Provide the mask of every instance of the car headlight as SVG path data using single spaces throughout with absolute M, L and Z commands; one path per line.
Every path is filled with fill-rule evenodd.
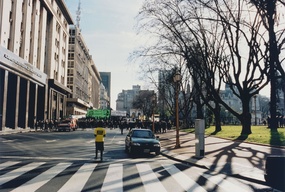
M 160 144 L 155 144 L 152 146 L 156 147 L 160 147 Z
M 132 143 L 133 146 L 140 146 L 140 143 Z

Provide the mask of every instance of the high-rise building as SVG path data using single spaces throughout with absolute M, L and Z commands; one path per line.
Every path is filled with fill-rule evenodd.
M 109 105 L 111 102 L 111 72 L 100 72 L 100 76 L 101 76 L 102 83 L 104 86 L 107 92 L 107 94 L 109 98 Z
M 62 0 L 48 0 L 18 1 L 6 0 L 0 2 L 0 130 L 4 130 L 5 127 L 14 128 L 22 127 L 20 128 L 34 127 L 35 121 L 39 120 L 54 119 L 62 117 L 66 114 L 66 99 L 71 90 L 66 87 L 67 83 L 67 61 L 68 51 L 69 25 L 74 23 L 64 1 Z
M 80 30 L 76 25 L 71 26 L 69 31 L 70 35 L 69 40 L 68 66 L 67 75 L 67 87 L 71 90 L 71 94 L 68 95 L 67 102 L 67 115 L 86 115 L 88 108 L 98 108 L 99 104 L 99 97 L 100 81 L 101 81 L 99 72 L 95 66 L 86 44 Z
M 122 92 L 118 94 L 118 96 L 116 102 L 116 110 L 121 111 L 126 111 L 130 116 L 130 112 L 133 107 L 133 103 L 135 98 L 139 93 L 140 89 L 141 90 L 139 85 L 133 85 L 132 89 L 130 90 L 122 90 Z

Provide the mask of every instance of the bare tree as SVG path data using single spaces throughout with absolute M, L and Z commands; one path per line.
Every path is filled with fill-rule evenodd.
M 172 63 L 174 55 L 183 57 L 186 62 L 190 72 L 196 75 L 194 77 L 197 81 L 196 87 L 200 92 L 200 97 L 205 102 L 214 101 L 216 107 L 212 108 L 218 110 L 220 104 L 240 120 L 242 124 L 242 134 L 251 134 L 250 99 L 260 91 L 269 82 L 266 76 L 269 70 L 268 59 L 266 56 L 266 48 L 261 26 L 263 22 L 258 15 L 242 1 L 214 0 L 208 1 L 198 0 L 194 1 L 186 0 L 182 1 L 168 0 L 166 1 L 147 1 L 143 7 L 140 14 L 145 21 L 141 27 L 148 30 L 151 34 L 155 34 L 158 38 L 157 42 L 148 48 L 144 55 L 168 63 Z M 242 113 L 240 114 L 229 106 L 220 96 L 219 91 L 221 85 L 227 83 L 232 91 L 240 100 L 242 104 Z M 205 85 L 207 89 L 205 92 Z
M 191 108 L 193 100 L 191 94 L 190 74 L 185 64 L 185 60 L 178 52 L 177 48 L 173 43 L 173 37 L 166 35 L 162 37 L 155 31 L 161 31 L 158 29 L 152 31 L 147 31 L 151 33 L 159 39 L 154 45 L 147 46 L 133 52 L 131 59 L 143 58 L 142 61 L 141 66 L 143 73 L 148 75 L 148 77 L 158 90 L 159 93 L 164 93 L 159 95 L 159 100 L 162 99 L 163 104 L 167 107 L 167 111 L 171 116 L 175 116 L 174 84 L 173 79 L 175 68 L 179 70 L 183 78 L 180 84 L 179 114 L 182 114 L 183 124 L 187 127 L 190 123 L 190 117 Z M 159 86 L 159 82 L 157 82 L 157 75 L 161 71 L 170 71 L 170 73 L 166 75 L 166 83 L 171 86 L 163 87 Z M 140 31 L 147 30 L 151 29 L 153 26 L 153 30 L 157 25 L 151 22 L 146 23 L 141 22 L 141 23 L 138 27 Z M 150 4 L 146 3 L 141 12 L 139 16 L 140 21 L 144 20 L 146 17 L 142 16 L 148 13 L 148 5 Z M 167 37 L 169 39 L 166 41 Z
M 213 97 L 215 101 L 219 103 L 240 120 L 242 124 L 242 130 L 241 134 L 251 134 L 251 128 L 250 99 L 259 92 L 262 88 L 268 84 L 268 80 L 265 75 L 268 70 L 268 63 L 262 64 L 266 58 L 262 49 L 264 40 L 263 36 L 260 32 L 261 21 L 256 13 L 254 15 L 242 1 L 221 1 L 215 0 L 209 1 L 197 0 L 197 7 L 201 7 L 200 9 L 194 8 L 191 13 L 196 13 L 197 18 L 193 19 L 198 23 L 200 34 L 196 35 L 197 31 L 192 34 L 195 36 L 197 43 L 202 51 L 204 60 L 200 66 L 204 66 L 201 70 L 207 70 L 201 77 L 205 82 Z M 242 104 L 242 113 L 240 114 L 223 101 L 214 86 L 210 86 L 209 78 L 213 78 L 214 74 L 221 78 L 223 83 L 228 84 L 232 91 L 240 100 Z M 215 62 L 214 67 L 212 62 Z M 212 69 L 219 69 L 217 71 Z M 192 18 L 189 23 L 193 20 Z
M 134 107 L 138 109 L 141 109 L 143 112 L 145 116 L 146 114 L 146 119 L 150 119 L 148 118 L 152 116 L 152 114 L 156 112 L 157 100 L 157 98 L 155 92 L 152 90 L 141 90 L 134 100 L 133 104 L 133 108 Z
M 283 94 L 285 90 L 284 84 L 285 80 L 285 74 L 284 69 L 281 64 L 284 59 L 284 57 L 280 62 L 279 58 L 282 48 L 284 49 L 285 38 L 284 35 L 285 30 L 284 26 L 280 28 L 279 23 L 282 16 L 280 15 L 284 13 L 285 0 L 273 0 L 269 1 L 261 0 L 249 0 L 257 9 L 258 13 L 263 19 L 263 24 L 268 33 L 268 42 L 266 42 L 267 48 L 268 61 L 270 69 L 268 75 L 270 82 L 271 87 L 270 96 L 271 101 L 270 102 L 270 116 L 271 114 L 270 128 L 273 130 L 277 130 L 276 107 L 276 99 L 278 79 L 280 78 L 282 82 L 283 86 Z M 283 16 L 284 21 L 284 15 Z

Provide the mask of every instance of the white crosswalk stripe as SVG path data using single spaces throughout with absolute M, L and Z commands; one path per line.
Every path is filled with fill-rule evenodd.
M 88 163 L 80 167 L 80 168 L 65 184 L 59 191 L 60 192 L 81 191 L 82 190 L 85 184 L 93 171 L 97 165 L 98 164 L 94 164 Z M 81 182 L 78 182 L 79 181 Z
M 58 174 L 71 165 L 71 163 L 60 163 L 55 166 L 44 172 L 33 179 L 29 181 L 21 186 L 13 190 L 12 192 L 26 192 L 35 191 L 45 184 L 46 183 L 51 179 L 55 177 Z
M 219 175 L 221 174 L 215 175 L 204 174 L 206 173 L 202 174 L 203 176 L 213 183 L 214 183 L 225 190 L 226 191 L 231 190 L 231 192 L 244 192 L 249 191 L 245 189 L 226 180 L 226 175 Z
M 98 190 L 105 192 L 124 192 L 124 182 L 130 184 L 128 187 L 135 185 L 144 191 L 149 192 L 157 191 L 162 192 L 170 191 L 179 187 L 177 191 L 202 192 L 214 189 L 218 191 L 227 191 L 240 192 L 253 191 L 251 187 L 239 181 L 222 174 L 217 174 L 213 175 L 206 173 L 197 173 L 193 174 L 193 170 L 191 169 L 180 170 L 177 165 L 171 164 L 157 164 L 153 165 L 149 163 L 137 163 L 133 165 L 124 164 L 120 162 L 108 165 L 106 172 L 101 170 L 107 168 L 104 166 L 100 168 L 96 162 L 92 163 L 74 164 L 70 162 L 62 163 L 43 165 L 47 162 L 35 162 L 23 165 L 21 162 L 15 161 L 8 161 L 0 164 L 0 189 L 4 189 L 4 184 L 10 181 L 14 181 L 7 185 L 13 185 L 13 182 L 17 183 L 17 179 L 24 177 L 24 182 L 18 184 L 15 189 L 9 188 L 9 191 L 16 192 L 25 192 L 36 191 L 45 188 L 49 188 L 51 183 L 56 184 L 56 190 L 60 192 L 79 191 L 87 191 L 93 188 L 92 182 L 96 181 L 100 184 L 97 184 Z M 200 178 L 204 177 L 208 184 L 200 183 L 197 178 Z M 102 171 L 100 175 L 94 174 L 92 173 L 96 173 L 97 168 Z M 24 174 L 33 170 L 34 170 L 33 174 Z M 125 170 L 133 170 L 129 173 Z M 137 188 L 131 188 L 134 192 Z M 137 175 L 140 177 L 135 177 L 132 175 Z M 168 182 L 172 182 L 171 187 Z M 124 181 L 127 177 L 129 180 Z M 64 175 L 64 179 L 60 178 Z M 15 168 L 13 171 L 9 170 Z
M 14 170 L 5 174 L 0 176 L 0 185 L 2 185 L 7 182 L 14 179 L 23 174 L 45 163 L 41 162 L 34 162 L 36 163 L 31 163 L 27 165 L 20 168 Z
M 18 164 L 20 162 L 12 161 L 9 161 L 5 162 L 1 164 L 0 165 L 0 170 L 4 169 L 4 168 Z
M 136 165 L 143 183 L 146 191 L 147 192 L 159 191 L 160 192 L 167 191 L 156 176 L 154 172 L 152 171 L 151 167 L 147 164 L 138 164 Z
M 184 173 L 179 170 L 178 168 L 173 165 L 163 165 L 163 166 L 176 181 L 182 186 L 185 191 L 194 192 L 207 192 L 204 188 L 199 185 L 192 179 Z
M 106 191 L 111 192 L 122 192 L 123 190 L 123 165 L 121 164 L 114 164 L 110 165 L 105 178 L 104 181 L 101 191 L 104 192 Z

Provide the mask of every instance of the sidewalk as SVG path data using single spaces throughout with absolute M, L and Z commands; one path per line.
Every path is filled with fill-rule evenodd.
M 10 128 L 4 128 L 4 130 L 2 131 L 0 131 L 0 135 L 2 135 L 15 134 L 20 133 L 35 132 L 35 129 L 27 128 L 26 129 L 22 128 L 18 128 L 14 129 Z
M 205 137 L 205 152 L 204 157 L 200 158 L 195 157 L 195 134 L 193 133 L 180 132 L 180 148 L 175 148 L 176 140 L 176 134 L 175 130 L 168 130 L 167 133 L 157 134 L 159 135 L 162 148 L 161 150 L 161 154 L 179 161 L 181 161 L 201 167 L 206 169 L 212 172 L 221 173 L 257 180 L 262 182 L 265 181 L 264 178 L 265 160 L 268 155 L 285 155 L 285 148 L 278 148 L 262 145 L 248 143 L 242 142 L 236 142 L 211 136 Z

